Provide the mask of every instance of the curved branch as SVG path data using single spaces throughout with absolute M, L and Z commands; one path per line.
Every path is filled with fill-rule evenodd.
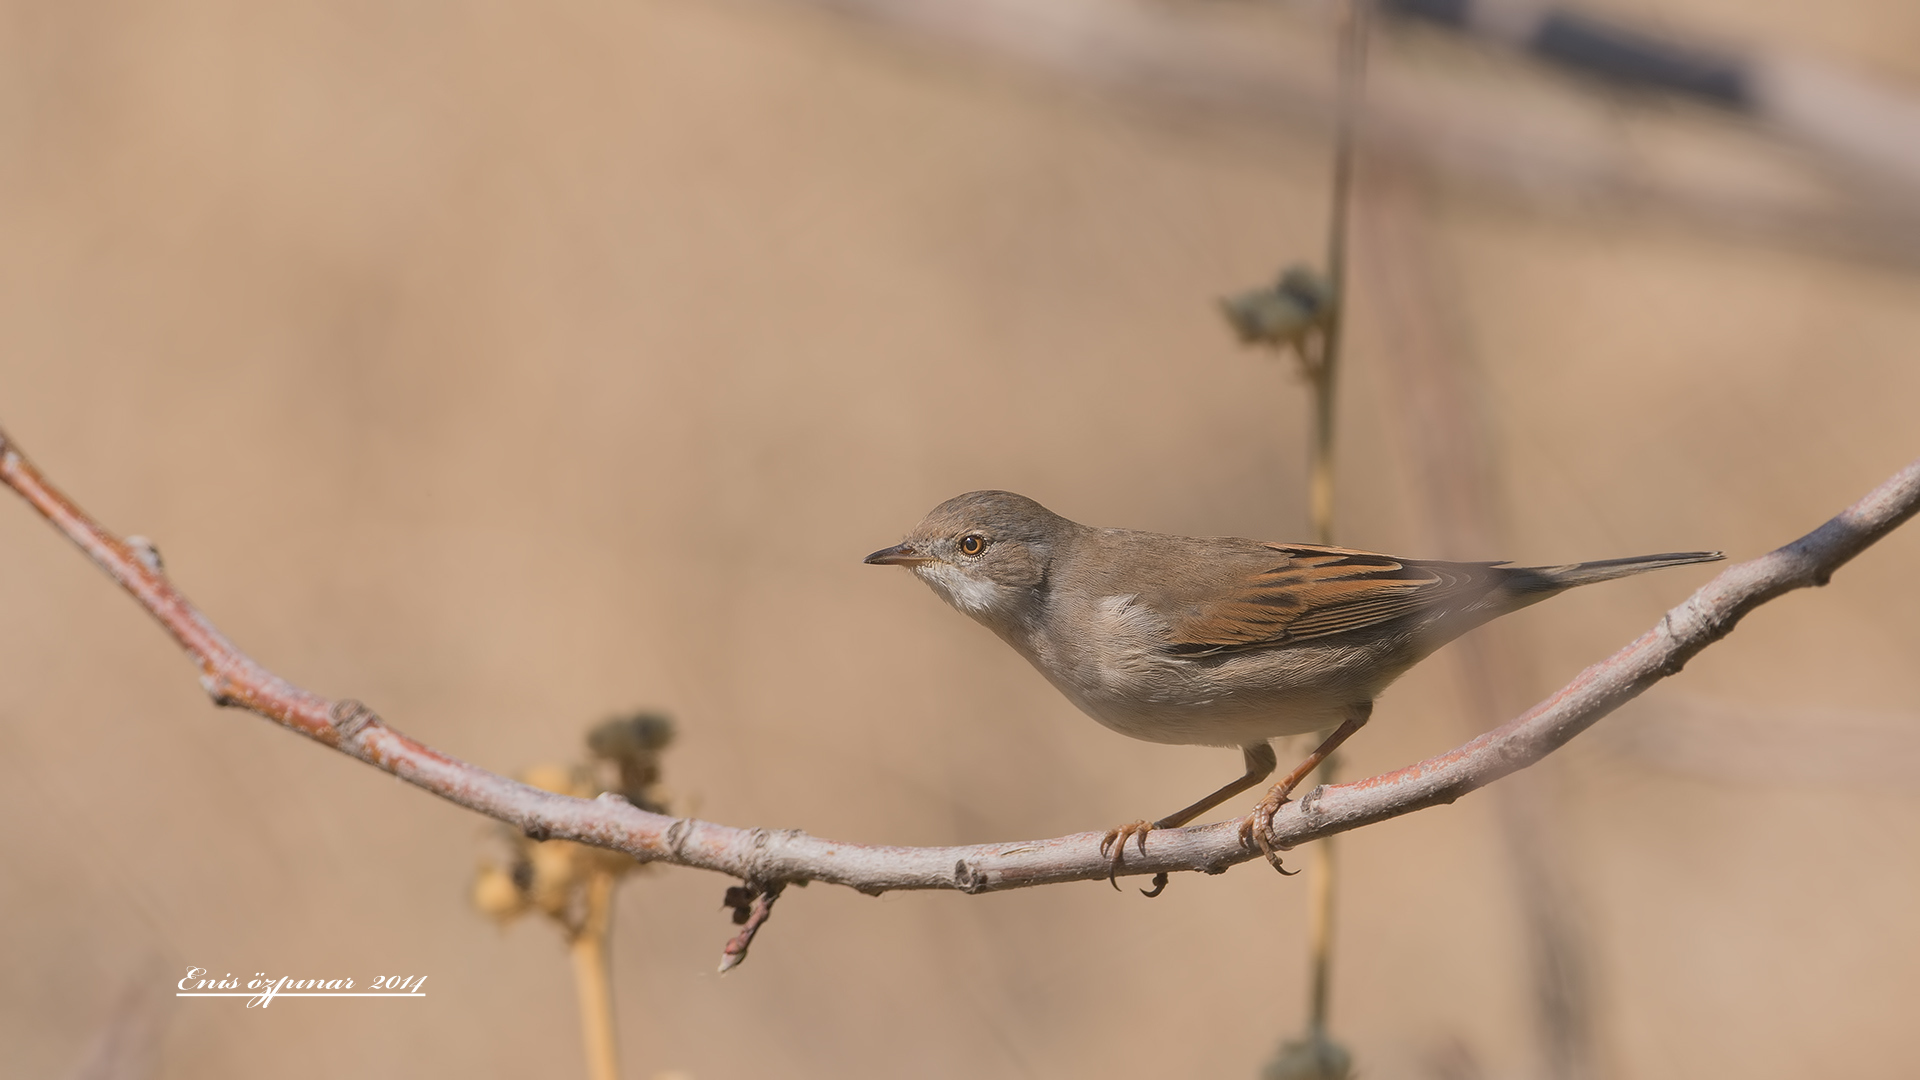
M 396 731 L 358 701 L 326 698 L 277 677 L 235 647 L 133 546 L 106 531 L 55 488 L 0 431 L 0 477 L 132 594 L 200 666 L 202 684 L 216 704 L 243 707 L 448 800 L 520 828 L 538 839 L 561 838 L 616 849 L 641 859 L 717 871 L 758 884 L 820 880 L 873 894 L 902 889 L 953 889 L 970 893 L 1107 878 L 1111 864 L 1099 851 L 1101 831 L 1030 841 L 933 848 L 860 845 L 818 838 L 796 831 L 740 828 L 650 813 L 611 796 L 588 800 L 548 793 L 452 758 Z M 1448 802 L 1535 762 L 1726 635 L 1748 611 L 1791 590 L 1825 583 L 1836 569 L 1920 511 L 1919 460 L 1810 534 L 1756 559 L 1733 566 L 1667 613 L 1654 628 L 1520 717 L 1445 754 L 1372 778 L 1317 788 L 1275 815 L 1271 838 L 1280 849 Z M 1218 872 L 1259 855 L 1239 843 L 1237 820 L 1205 826 L 1153 831 L 1145 853 L 1130 855 L 1123 873 Z

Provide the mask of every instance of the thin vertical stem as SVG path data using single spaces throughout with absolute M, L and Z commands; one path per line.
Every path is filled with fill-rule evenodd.
M 1336 137 L 1331 213 L 1328 238 L 1328 277 L 1337 289 L 1344 285 L 1347 221 L 1352 185 L 1353 164 L 1363 93 L 1370 5 L 1367 0 L 1346 0 L 1342 7 L 1337 73 Z
M 1342 9 L 1337 70 L 1338 84 L 1334 167 L 1328 228 L 1326 272 L 1335 300 L 1321 341 L 1318 362 L 1310 365 L 1315 393 L 1315 425 L 1309 496 L 1312 525 L 1318 544 L 1334 543 L 1334 464 L 1336 387 L 1348 299 L 1347 245 L 1356 143 L 1364 82 L 1369 0 L 1347 0 Z M 1333 844 L 1330 840 L 1314 845 L 1309 904 L 1310 962 L 1309 1031 L 1317 1035 L 1326 1031 L 1330 995 L 1337 867 Z M 1336 782 L 1340 758 L 1330 755 L 1320 770 L 1322 783 Z
M 1309 1026 L 1314 1033 L 1325 1033 L 1330 992 L 1336 867 L 1334 842 L 1323 840 L 1312 847 L 1309 906 L 1310 961 Z M 1323 767 L 1323 776 L 1328 782 L 1334 778 L 1326 772 L 1336 763 L 1330 759 Z
M 570 939 L 569 948 L 574 963 L 589 1080 L 618 1080 L 619 1071 L 612 1010 L 610 975 L 608 968 L 608 933 L 615 876 L 607 871 L 596 869 L 591 872 L 586 901 L 586 913 L 579 931 Z
M 1317 362 L 1310 365 L 1315 393 L 1315 432 L 1310 481 L 1310 512 L 1317 543 L 1333 543 L 1333 475 L 1336 389 L 1344 335 L 1345 312 L 1348 306 L 1347 241 L 1356 144 L 1364 80 L 1369 6 L 1367 0 L 1349 0 L 1343 5 L 1338 51 L 1335 151 L 1327 240 L 1326 274 L 1335 300 L 1326 324 Z

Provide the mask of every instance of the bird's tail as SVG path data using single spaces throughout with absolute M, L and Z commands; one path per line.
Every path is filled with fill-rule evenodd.
M 1548 567 L 1513 568 L 1514 577 L 1508 579 L 1507 586 L 1523 591 L 1555 591 L 1674 566 L 1723 560 L 1723 552 L 1714 551 L 1668 553 L 1603 560 Z

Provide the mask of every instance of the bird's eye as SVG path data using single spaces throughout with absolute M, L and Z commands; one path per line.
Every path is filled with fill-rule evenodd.
M 958 546 L 961 553 L 967 556 L 977 556 L 982 553 L 987 545 L 986 539 L 978 534 L 967 534 L 960 539 Z

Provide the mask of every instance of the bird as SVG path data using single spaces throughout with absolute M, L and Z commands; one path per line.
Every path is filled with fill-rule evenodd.
M 1678 552 L 1546 566 L 1411 559 L 1340 547 L 1228 537 L 1194 537 L 1082 525 L 1012 491 L 980 490 L 955 496 L 933 508 L 900 542 L 864 557 L 867 564 L 905 567 L 954 608 L 994 632 L 1086 715 L 1118 733 L 1154 743 L 1238 747 L 1243 753 L 1244 774 L 1179 811 L 1108 830 L 1100 846 L 1114 887 L 1130 839 L 1144 856 L 1150 831 L 1178 827 L 1268 778 L 1278 767 L 1272 738 L 1333 729 L 1317 749 L 1274 786 L 1241 823 L 1240 839 L 1286 873 L 1268 838 L 1273 816 L 1307 775 L 1369 719 L 1378 694 L 1421 659 L 1475 627 L 1578 586 L 1675 566 L 1720 560 L 1721 551 Z

